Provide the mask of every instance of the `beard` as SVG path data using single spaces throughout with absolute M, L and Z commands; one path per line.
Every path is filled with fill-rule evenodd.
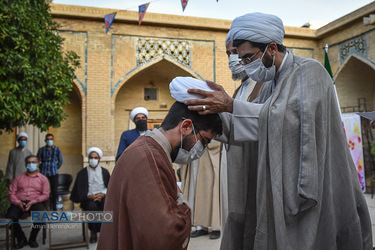
M 244 78 L 248 76 L 246 72 L 247 71 L 243 71 L 239 73 L 233 73 L 232 71 L 232 78 L 234 81 L 239 80 L 243 80 Z
M 272 66 L 273 62 L 273 58 L 267 53 L 265 53 L 264 58 L 264 63 L 263 63 L 266 68 L 268 68 Z
M 192 135 L 193 136 L 194 136 L 193 131 L 192 133 L 182 138 L 182 144 L 180 141 L 179 145 L 172 148 L 171 157 L 172 163 L 175 160 L 181 147 L 186 150 L 189 151 L 190 151 L 192 147 L 193 147 L 195 143 L 192 145 L 191 141 L 188 137 Z M 194 139 L 195 141 L 195 136 Z

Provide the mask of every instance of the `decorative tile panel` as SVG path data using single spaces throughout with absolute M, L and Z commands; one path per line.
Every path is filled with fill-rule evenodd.
M 137 55 L 137 66 L 140 66 L 162 56 L 167 56 L 179 63 L 191 68 L 191 46 L 190 41 L 186 40 L 170 39 L 148 38 L 138 38 L 137 41 L 136 51 Z
M 341 44 L 340 45 L 339 49 L 340 55 L 340 64 L 341 64 L 352 54 L 357 54 L 366 57 L 367 51 L 367 45 L 366 38 L 365 36 L 361 36 L 352 39 Z

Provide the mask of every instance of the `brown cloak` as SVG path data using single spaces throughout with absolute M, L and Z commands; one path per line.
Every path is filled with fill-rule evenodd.
M 190 234 L 191 224 L 191 220 L 190 209 L 184 204 L 178 205 L 176 201 L 178 188 L 174 171 L 170 159 L 167 155 L 164 145 L 146 134 L 146 136 L 141 136 L 130 146 L 126 150 L 117 162 L 111 177 L 107 193 L 104 211 L 113 211 L 113 223 L 103 223 L 101 230 L 100 237 L 97 249 L 107 249 L 146 250 L 155 249 L 166 250 L 187 249 Z

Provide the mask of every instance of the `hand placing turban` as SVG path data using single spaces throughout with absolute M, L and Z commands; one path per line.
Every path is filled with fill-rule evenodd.
M 232 23 L 230 30 L 230 35 L 231 41 L 240 40 L 246 40 L 248 41 L 267 44 L 271 42 L 275 42 L 277 44 L 282 44 L 285 33 L 283 23 L 281 19 L 275 15 L 267 14 L 257 12 L 255 13 L 251 13 L 235 18 Z
M 172 80 L 172 81 L 169 86 L 171 94 L 172 97 L 177 101 L 182 103 L 188 100 L 193 99 L 200 99 L 204 97 L 195 94 L 191 94 L 186 91 L 189 89 L 199 89 L 207 91 L 213 91 L 207 84 L 206 82 L 190 77 L 177 77 Z

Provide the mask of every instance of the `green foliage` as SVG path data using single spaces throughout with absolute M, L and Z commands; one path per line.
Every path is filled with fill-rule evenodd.
M 5 177 L 2 170 L 0 170 L 0 217 L 4 217 L 5 214 L 7 210 L 10 205 L 10 203 L 8 199 L 8 193 L 7 180 L 3 177 Z
M 371 146 L 371 153 L 374 157 L 375 155 L 375 141 L 372 141 Z
M 49 9 L 49 5 L 43 0 L 5 0 L 0 2 L 0 120 L 0 130 L 12 131 L 14 127 L 29 124 L 39 127 L 42 131 L 46 131 L 50 126 L 59 127 L 61 123 L 66 117 L 61 106 L 69 103 L 68 94 L 72 89 L 75 69 L 79 66 L 79 57 L 73 52 L 63 52 L 63 39 L 57 33 L 58 24 L 53 21 Z

